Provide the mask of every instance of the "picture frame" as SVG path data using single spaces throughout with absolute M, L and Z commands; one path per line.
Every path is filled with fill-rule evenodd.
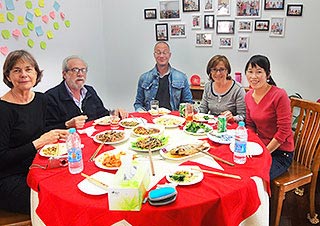
M 253 24 L 253 20 L 246 20 L 242 19 L 244 20 L 238 20 L 238 32 L 252 32 Z
M 302 16 L 303 6 L 303 4 L 288 4 L 287 7 L 287 14 L 285 15 L 290 16 Z
M 183 10 L 183 12 L 191 12 L 200 11 L 200 0 L 182 0 Z
M 265 0 L 264 7 L 265 10 L 282 10 L 284 9 L 285 1 L 286 0 Z
M 185 38 L 186 36 L 186 24 L 184 23 L 173 23 L 169 25 L 170 37 L 171 38 Z
M 270 22 L 270 32 L 269 36 L 274 37 L 284 37 L 285 31 L 285 18 L 283 17 L 271 17 Z
M 204 28 L 207 29 L 214 29 L 214 15 L 204 15 Z
M 162 0 L 160 1 L 159 2 L 159 21 L 172 20 L 181 20 L 181 9 L 180 0 Z
M 194 14 L 190 17 L 192 17 L 192 22 L 191 29 L 201 29 L 201 14 Z
M 230 0 L 217 0 L 217 10 L 216 15 L 219 16 L 226 16 L 230 15 Z
M 214 11 L 214 4 L 213 0 L 202 0 L 204 3 L 204 12 L 210 12 Z
M 236 7 L 236 13 L 235 17 L 238 18 L 260 18 L 261 16 L 261 1 L 263 0 L 253 0 L 255 1 L 249 0 L 237 0 Z M 249 11 L 248 9 L 249 7 Z
M 239 36 L 238 39 L 238 51 L 248 51 L 249 49 L 249 37 L 247 36 Z
M 168 41 L 168 24 L 166 23 L 157 23 L 159 24 L 155 24 L 156 40 L 157 41 Z
M 219 48 L 232 48 L 233 44 L 233 38 L 231 37 L 219 37 Z
M 157 17 L 157 12 L 156 8 L 145 8 L 144 11 L 144 19 L 156 19 Z
M 207 32 L 196 32 L 195 37 L 196 37 L 195 40 L 195 46 L 208 47 L 213 45 L 213 33 Z
M 235 22 L 235 20 L 217 20 L 216 33 L 219 34 L 234 34 Z
M 268 20 L 255 20 L 255 25 L 254 30 L 257 31 L 269 31 L 269 27 L 270 21 Z

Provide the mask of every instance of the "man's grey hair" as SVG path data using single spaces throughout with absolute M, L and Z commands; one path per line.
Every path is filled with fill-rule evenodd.
M 75 55 L 71 55 L 73 56 L 69 56 L 64 59 L 62 65 L 62 71 L 67 71 L 69 69 L 68 66 L 68 61 L 74 59 L 78 59 L 82 61 L 83 61 L 86 66 L 87 70 L 88 69 L 88 65 L 86 61 L 81 58 L 82 57 Z

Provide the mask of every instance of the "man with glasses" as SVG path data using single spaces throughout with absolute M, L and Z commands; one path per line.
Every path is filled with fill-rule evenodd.
M 85 85 L 88 70 L 88 66 L 86 62 L 78 56 L 70 56 L 65 58 L 62 65 L 62 71 L 63 81 L 58 85 L 50 89 L 45 93 L 48 100 L 48 105 L 46 119 L 46 125 L 48 129 L 57 128 L 82 128 L 84 125 L 86 120 L 93 120 L 109 114 L 108 110 L 104 106 L 102 101 L 97 94 L 93 87 Z
M 169 44 L 165 42 L 158 42 L 154 47 L 154 56 L 156 63 L 155 67 L 149 71 L 141 75 L 138 82 L 138 86 L 137 91 L 134 107 L 136 111 L 146 111 L 150 110 L 150 101 L 155 99 L 159 101 L 159 107 L 163 107 L 172 110 L 179 110 L 179 103 L 193 103 L 192 96 L 189 85 L 187 77 L 185 74 L 170 66 L 169 62 L 171 55 Z

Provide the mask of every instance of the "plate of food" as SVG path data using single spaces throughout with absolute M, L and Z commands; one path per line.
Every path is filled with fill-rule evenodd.
M 217 130 L 214 130 L 207 134 L 207 135 L 209 139 L 217 143 L 224 144 L 229 144 L 234 141 L 235 130 L 227 130 L 227 131 L 219 134 Z
M 213 123 L 217 121 L 216 117 L 213 115 L 202 113 L 198 113 L 193 116 L 193 120 L 199 122 L 207 122 L 212 121 Z
M 263 149 L 260 144 L 259 144 L 255 142 L 247 142 L 246 154 L 249 155 L 256 156 L 254 155 L 259 155 L 263 153 Z M 234 142 L 231 142 L 229 147 L 232 152 L 234 152 Z
M 54 144 L 50 144 L 46 145 L 40 149 L 39 154 L 40 155 L 44 157 L 51 157 L 58 156 L 62 155 L 67 154 L 67 150 L 66 145 L 65 143 L 58 143 Z
M 198 183 L 202 181 L 204 177 L 203 172 L 199 171 L 201 170 L 199 166 L 178 166 L 178 167 L 171 169 L 170 169 L 168 174 L 166 174 L 166 178 L 169 182 L 174 183 L 180 185 L 192 185 Z
M 167 145 L 169 138 L 168 136 L 150 136 L 146 137 L 140 137 L 135 140 L 136 141 L 131 142 L 131 144 L 130 148 L 133 150 L 141 152 L 148 152 L 149 150 L 154 151 L 161 149 Z
M 123 119 L 119 122 L 120 126 L 124 127 L 125 128 L 130 129 L 142 124 L 142 125 L 148 122 L 147 121 L 147 120 L 143 118 L 125 118 L 127 119 Z
M 107 194 L 109 190 L 101 188 L 98 186 L 92 183 L 87 179 L 84 179 L 77 185 L 80 190 L 85 193 L 91 195 L 100 195 Z M 99 171 L 92 175 L 91 176 L 91 177 L 109 186 L 110 187 L 113 180 L 114 180 L 114 175 L 116 174 L 100 171 Z
M 172 128 L 180 126 L 185 122 L 185 118 L 179 117 L 180 116 L 168 115 L 164 115 L 159 117 L 158 117 L 154 119 L 153 120 L 154 123 L 160 125 L 164 126 L 166 128 Z
M 123 142 L 130 138 L 128 133 L 127 133 L 123 130 L 106 130 L 95 135 L 93 139 L 95 142 L 100 143 L 111 144 L 115 144 Z
M 128 155 L 132 155 L 132 158 L 135 159 L 136 157 L 135 152 L 128 150 L 125 151 L 120 149 L 116 149 L 108 151 L 102 153 L 95 158 L 95 162 L 94 160 L 96 166 L 102 169 L 111 170 L 117 170 L 121 165 L 121 157 L 124 156 Z
M 150 123 L 145 123 L 147 124 L 139 125 L 137 126 L 132 129 L 132 133 L 133 135 L 142 137 L 144 136 L 148 136 L 153 135 L 151 136 L 159 135 L 163 133 L 165 129 L 164 126 L 160 125 L 158 125 Z
M 105 116 L 103 117 L 102 117 L 93 121 L 95 122 L 92 124 L 97 125 L 110 125 L 111 121 L 111 117 L 109 116 Z
M 170 110 L 166 108 L 161 107 L 158 109 L 158 113 L 154 112 L 154 110 L 149 110 L 148 112 L 152 115 L 165 115 L 171 113 L 171 111 Z
M 178 144 L 173 145 L 169 145 L 165 148 L 161 149 L 159 152 L 162 157 L 166 159 L 173 160 L 184 160 L 192 157 L 198 154 L 202 151 L 207 151 L 210 149 L 210 145 L 206 142 L 200 141 L 196 141 L 194 142 L 187 142 L 177 145 Z
M 213 130 L 212 127 L 206 124 L 199 122 L 189 122 L 184 126 L 183 130 L 188 134 L 198 136 L 205 135 Z

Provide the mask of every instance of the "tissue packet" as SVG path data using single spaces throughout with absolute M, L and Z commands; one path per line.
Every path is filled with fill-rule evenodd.
M 148 195 L 148 201 L 150 205 L 158 206 L 165 205 L 171 203 L 175 201 L 177 196 L 177 192 L 175 188 L 171 187 L 161 187 L 163 188 L 158 188 L 150 191 Z

